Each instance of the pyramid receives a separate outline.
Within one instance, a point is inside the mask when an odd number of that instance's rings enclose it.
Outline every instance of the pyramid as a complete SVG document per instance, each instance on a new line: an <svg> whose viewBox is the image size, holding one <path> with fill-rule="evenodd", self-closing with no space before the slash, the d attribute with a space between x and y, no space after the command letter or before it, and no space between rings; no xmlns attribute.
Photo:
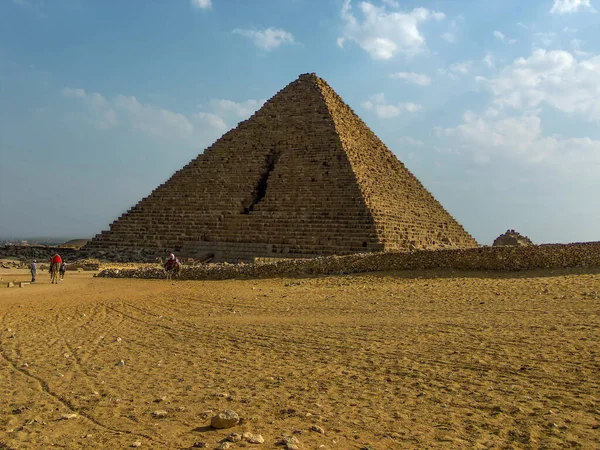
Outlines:
<svg viewBox="0 0 600 450"><path fill-rule="evenodd" d="M172 251L183 257L197 258L212 253L219 261L252 261L258 258L305 257L390 250L398 251L450 247L474 247L478 244L344 102L325 81L313 74L303 74L269 100L251 117L227 133L110 225L110 229L96 236L85 248L94 251L136 251L161 254Z"/></svg>

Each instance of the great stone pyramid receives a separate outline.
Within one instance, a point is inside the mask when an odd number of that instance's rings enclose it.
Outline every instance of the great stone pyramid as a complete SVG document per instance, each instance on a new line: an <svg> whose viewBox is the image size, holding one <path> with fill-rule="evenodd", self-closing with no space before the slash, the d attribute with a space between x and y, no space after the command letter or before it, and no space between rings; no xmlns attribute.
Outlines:
<svg viewBox="0 0 600 450"><path fill-rule="evenodd" d="M85 247L90 251L164 253L174 250L179 256L197 258L212 253L220 261L252 261L256 258L304 257L388 250L407 250L452 247L476 247L477 243L342 100L325 81L313 74L304 74L279 92L251 117L226 134L112 224L109 230L98 235Z"/></svg>

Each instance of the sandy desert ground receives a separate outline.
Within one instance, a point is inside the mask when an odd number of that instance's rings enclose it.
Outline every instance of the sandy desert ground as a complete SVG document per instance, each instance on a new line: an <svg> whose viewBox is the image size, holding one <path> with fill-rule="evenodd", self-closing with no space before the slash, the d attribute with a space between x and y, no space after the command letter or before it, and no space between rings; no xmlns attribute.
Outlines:
<svg viewBox="0 0 600 450"><path fill-rule="evenodd" d="M169 282L162 280L120 280L92 278L90 273L68 273L65 282L52 286L44 272L36 285L6 289L5 281L27 279L26 271L3 272L0 294L0 439L6 449L120 449L139 442L144 449L183 449L204 443L212 449L232 431L262 434L265 444L235 443L232 448L260 449L274 448L278 437L294 434L304 449L531 448L600 448L600 272L569 270L504 274L447 272L410 272L295 279ZM244 421L228 431L209 428L211 415L223 409L234 409ZM325 432L309 431L316 424ZM166 412L166 417L156 417L157 410Z"/></svg>

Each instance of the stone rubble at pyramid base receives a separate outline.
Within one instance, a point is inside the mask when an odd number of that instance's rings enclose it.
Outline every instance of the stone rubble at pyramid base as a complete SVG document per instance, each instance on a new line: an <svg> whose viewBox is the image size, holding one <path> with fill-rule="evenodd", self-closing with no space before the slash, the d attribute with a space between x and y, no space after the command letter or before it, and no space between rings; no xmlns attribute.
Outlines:
<svg viewBox="0 0 600 450"><path fill-rule="evenodd" d="M541 269L590 268L600 268L600 242L566 244L551 244L515 247L483 247L471 249L437 250L426 250L410 252L390 252L368 253L339 256L322 257L305 260L293 259L264 264L207 264L196 266L184 266L180 279L184 280L229 279L241 277L260 278L317 275L334 275L386 271L413 270L432 270L437 269L479 271L512 271ZM133 269L105 269L96 276L111 278L135 278L158 279L166 278L163 270L156 266Z"/></svg>

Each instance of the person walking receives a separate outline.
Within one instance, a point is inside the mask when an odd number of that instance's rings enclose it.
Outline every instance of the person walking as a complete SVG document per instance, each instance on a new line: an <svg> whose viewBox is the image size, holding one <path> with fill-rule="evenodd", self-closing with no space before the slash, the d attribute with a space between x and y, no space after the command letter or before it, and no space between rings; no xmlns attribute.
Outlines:
<svg viewBox="0 0 600 450"><path fill-rule="evenodd" d="M66 271L66 266L67 268L66 262L63 260L61 264L59 269L60 279L61 281L64 280L64 276Z"/></svg>
<svg viewBox="0 0 600 450"><path fill-rule="evenodd" d="M37 271L37 264L36 260L33 260L30 266L30 270L32 278L31 281L32 283L36 281Z"/></svg>
<svg viewBox="0 0 600 450"><path fill-rule="evenodd" d="M166 261L164 265L165 270L173 270L175 267L179 262L178 260L173 253L170 253L170 254Z"/></svg>

